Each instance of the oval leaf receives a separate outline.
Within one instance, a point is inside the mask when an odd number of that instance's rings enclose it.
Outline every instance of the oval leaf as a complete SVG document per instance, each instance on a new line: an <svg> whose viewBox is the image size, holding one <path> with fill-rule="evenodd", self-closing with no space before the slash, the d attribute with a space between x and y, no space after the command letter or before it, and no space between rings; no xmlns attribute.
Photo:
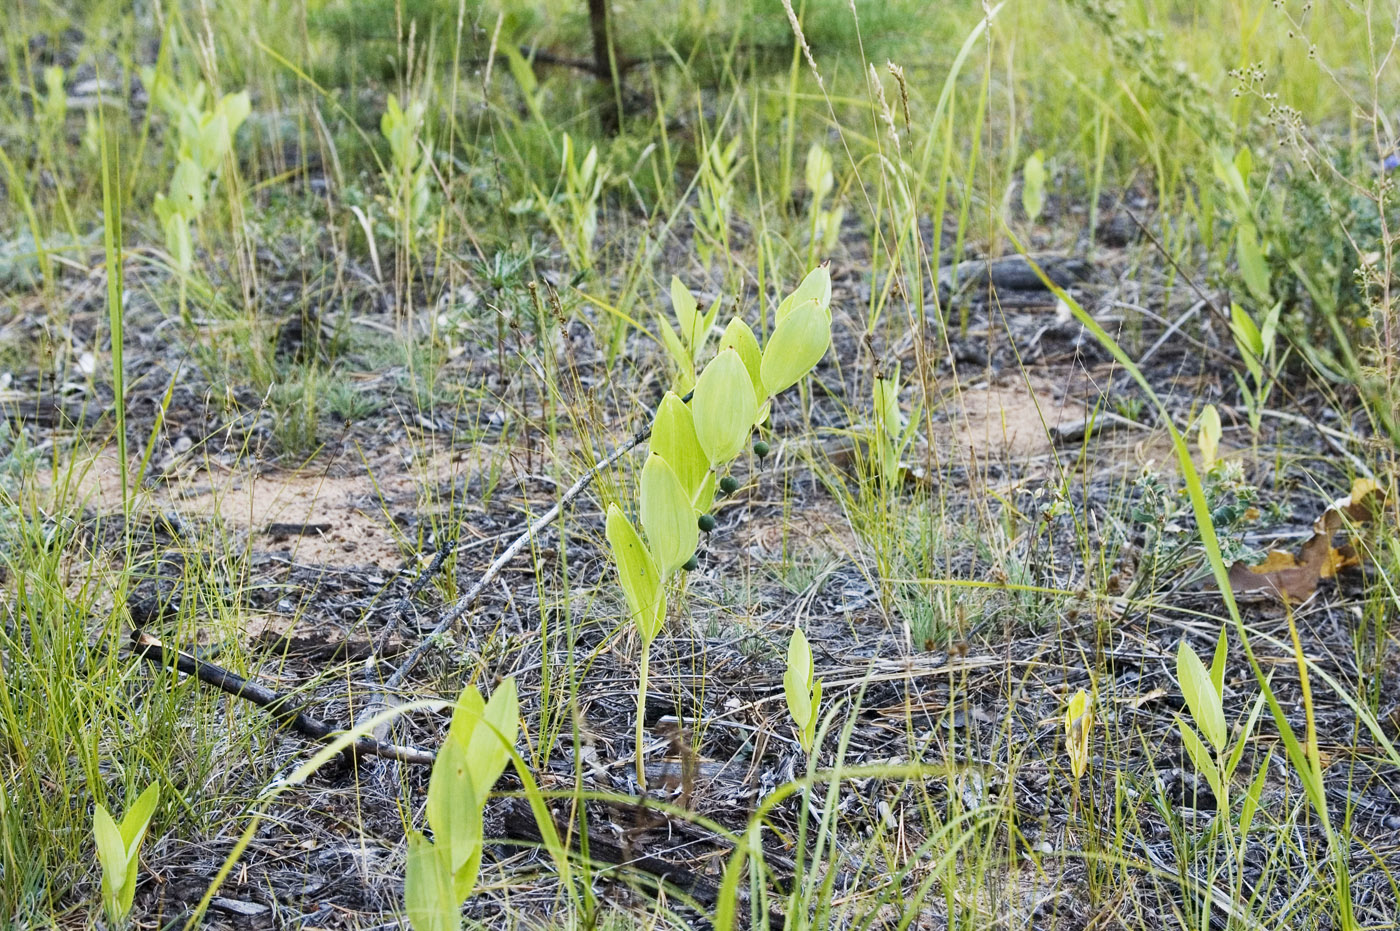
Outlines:
<svg viewBox="0 0 1400 931"><path fill-rule="evenodd" d="M653 423L650 444L651 451L661 456L670 465L692 502L696 500L710 472L708 459L699 443L691 410L675 392L667 392L657 409Z"/></svg>
<svg viewBox="0 0 1400 931"><path fill-rule="evenodd" d="M649 643L659 630L664 610L664 595L655 561L637 533L631 522L615 503L609 506L605 532L618 567L620 581L630 612L644 640Z"/></svg>
<svg viewBox="0 0 1400 931"><path fill-rule="evenodd" d="M691 497L668 462L655 452L651 452L642 470L640 494L642 524L663 578L668 577L690 559L698 542L698 528Z"/></svg>
<svg viewBox="0 0 1400 931"><path fill-rule="evenodd" d="M670 294L674 313L678 326L679 334L687 349L692 353L700 337L699 327L703 319L698 310L698 302L678 277L673 275L670 284Z"/></svg>
<svg viewBox="0 0 1400 931"><path fill-rule="evenodd" d="M436 846L419 832L409 832L404 889L405 910L415 931L454 931L460 924L459 903L455 898L451 874L443 854Z"/></svg>
<svg viewBox="0 0 1400 931"><path fill-rule="evenodd" d="M761 402L767 397L761 377L762 353L757 340L748 324L738 316L730 321L721 337L720 350L732 348L739 354L750 376L756 398Z"/></svg>
<svg viewBox="0 0 1400 931"><path fill-rule="evenodd" d="M1216 691L1209 672L1189 645L1183 639L1179 646L1177 661L1177 674L1180 687L1195 722L1211 745L1219 752L1223 747L1226 737L1226 728L1220 696Z"/></svg>
<svg viewBox="0 0 1400 931"><path fill-rule="evenodd" d="M784 677L784 692L789 711L799 732L806 734L812 715L812 690L813 668L810 645L801 628L796 627L790 639L787 656L787 666Z"/></svg>
<svg viewBox="0 0 1400 931"><path fill-rule="evenodd" d="M479 804L484 804L488 795L503 772L510 759L509 748L513 747L517 739L519 715L517 689L513 677L507 677L497 688L480 712L479 721L473 729L467 747L467 757L474 788Z"/></svg>
<svg viewBox="0 0 1400 931"><path fill-rule="evenodd" d="M808 301L816 301L829 321L832 286L828 266L823 264L810 272L793 292L780 303L775 314L775 327L780 325L793 310Z"/></svg>
<svg viewBox="0 0 1400 931"><path fill-rule="evenodd" d="M735 349L724 349L708 364L697 381L692 402L692 411L697 438L712 467L718 467L733 459L745 446L753 426L757 408L757 400L746 367Z"/></svg>
<svg viewBox="0 0 1400 931"><path fill-rule="evenodd" d="M767 396L774 396L794 384L807 374L825 354L830 342L830 317L816 301L808 301L795 308L777 327L764 350L761 365L761 377Z"/></svg>

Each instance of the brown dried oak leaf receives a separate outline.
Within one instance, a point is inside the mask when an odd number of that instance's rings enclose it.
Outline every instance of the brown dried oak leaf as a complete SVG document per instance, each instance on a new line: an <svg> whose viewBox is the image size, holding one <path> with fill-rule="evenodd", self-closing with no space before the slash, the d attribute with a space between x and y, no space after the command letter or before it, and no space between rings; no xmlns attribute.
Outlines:
<svg viewBox="0 0 1400 931"><path fill-rule="evenodd" d="M1295 605L1311 597L1321 580L1335 576L1339 570L1360 564L1360 557L1351 542L1335 549L1332 544L1333 536L1350 522L1368 522L1384 498L1384 490L1373 479L1355 479L1349 496L1335 500L1314 523L1312 536L1306 541L1297 555L1284 551L1270 551L1262 562L1253 567L1240 560L1230 567L1227 578L1237 598L1263 594Z"/></svg>

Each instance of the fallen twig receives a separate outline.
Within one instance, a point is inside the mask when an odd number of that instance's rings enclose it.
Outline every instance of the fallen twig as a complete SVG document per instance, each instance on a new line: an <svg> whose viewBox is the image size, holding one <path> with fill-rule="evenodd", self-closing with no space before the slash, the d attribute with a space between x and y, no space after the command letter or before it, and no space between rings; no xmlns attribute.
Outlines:
<svg viewBox="0 0 1400 931"><path fill-rule="evenodd" d="M185 652L165 645L157 638L135 628L131 635L134 653L154 664L175 668L226 693L249 701L270 711L276 720L304 736L325 742L340 732L340 728L311 716L290 696L281 694L214 664L203 661ZM351 745L350 750L355 756L374 756L416 764L431 764L436 757L432 751L386 743L363 736Z"/></svg>
<svg viewBox="0 0 1400 931"><path fill-rule="evenodd" d="M432 647L435 640L457 622L475 603L485 589L514 558L540 533L559 517L564 508L580 496L592 483L598 475L649 438L652 428L649 424L640 430L588 470L565 491L551 508L534 521L502 551L473 586L450 606L432 630L412 649L389 677L380 685L375 685L374 676L380 653L378 648L365 662L365 676L377 692L360 713L356 723L367 721L387 704L387 693L400 687L417 663ZM441 561L435 560L434 565L425 570L425 576L441 566ZM420 590L425 577L415 583L414 590ZM387 637L381 637L380 647L387 641ZM681 400L689 401L690 393Z"/></svg>

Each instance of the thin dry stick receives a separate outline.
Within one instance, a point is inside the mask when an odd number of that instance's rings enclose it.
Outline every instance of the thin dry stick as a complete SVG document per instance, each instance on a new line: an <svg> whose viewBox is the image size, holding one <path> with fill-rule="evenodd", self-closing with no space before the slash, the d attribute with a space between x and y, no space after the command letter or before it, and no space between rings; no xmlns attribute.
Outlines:
<svg viewBox="0 0 1400 931"><path fill-rule="evenodd" d="M322 741L332 738L340 732L338 727L311 716L292 696L279 693L242 677L220 666L199 659L185 652L168 646L155 637L137 629L132 631L133 653L154 664L174 668L226 693L250 701L272 713L275 719L306 737ZM416 764L431 764L435 758L434 752L409 746L400 746L364 737L353 742L349 749L354 756L375 756Z"/></svg>
<svg viewBox="0 0 1400 931"><path fill-rule="evenodd" d="M650 437L651 428L649 424L581 476L559 499L551 508L538 518L501 553L469 591L452 604L433 629L413 648L390 676L376 689L376 693L360 714L357 722L363 722L374 716L387 702L387 693L400 687L417 663L432 647L436 638L443 634L472 607L485 589L526 545L559 517L564 508L580 496L592 483L599 474ZM380 650L376 650L366 661L365 669L366 677L372 684Z"/></svg>

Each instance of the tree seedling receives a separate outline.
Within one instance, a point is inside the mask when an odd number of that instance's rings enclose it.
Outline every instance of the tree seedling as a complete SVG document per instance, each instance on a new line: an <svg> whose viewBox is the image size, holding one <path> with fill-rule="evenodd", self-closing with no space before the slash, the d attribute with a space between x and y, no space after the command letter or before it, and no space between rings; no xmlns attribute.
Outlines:
<svg viewBox="0 0 1400 931"><path fill-rule="evenodd" d="M99 802L95 806L93 827L98 859L102 869L102 902L109 921L113 924L121 924L131 910L134 899L140 848L159 801L159 784L151 784L129 809L119 826L105 807Z"/></svg>

